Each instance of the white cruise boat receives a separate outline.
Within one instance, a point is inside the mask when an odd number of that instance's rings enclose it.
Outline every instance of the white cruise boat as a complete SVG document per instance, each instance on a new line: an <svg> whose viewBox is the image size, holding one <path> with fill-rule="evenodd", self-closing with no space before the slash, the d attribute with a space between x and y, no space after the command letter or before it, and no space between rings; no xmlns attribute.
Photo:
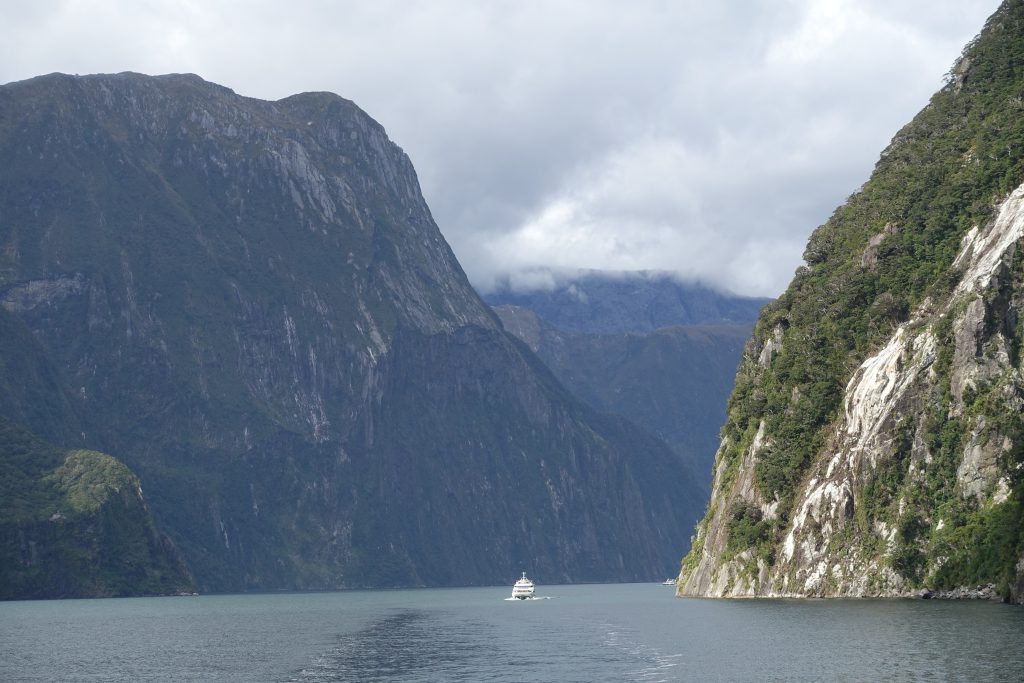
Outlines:
<svg viewBox="0 0 1024 683"><path fill-rule="evenodd" d="M533 597L535 589L535 585L531 580L526 577L526 573L523 572L522 577L514 584L513 588L512 597L516 599L526 600Z"/></svg>

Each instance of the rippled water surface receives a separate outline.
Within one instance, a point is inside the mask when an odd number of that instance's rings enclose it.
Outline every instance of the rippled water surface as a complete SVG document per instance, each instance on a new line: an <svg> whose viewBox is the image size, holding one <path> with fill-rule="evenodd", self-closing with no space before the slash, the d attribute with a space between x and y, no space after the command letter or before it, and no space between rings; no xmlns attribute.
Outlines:
<svg viewBox="0 0 1024 683"><path fill-rule="evenodd" d="M0 680L133 681L179 680L208 681L741 681L1024 680L1024 609L997 604L924 601L717 601L674 599L671 588L654 584L538 586L550 600L512 602L504 600L511 588L451 589L0 603Z"/></svg>

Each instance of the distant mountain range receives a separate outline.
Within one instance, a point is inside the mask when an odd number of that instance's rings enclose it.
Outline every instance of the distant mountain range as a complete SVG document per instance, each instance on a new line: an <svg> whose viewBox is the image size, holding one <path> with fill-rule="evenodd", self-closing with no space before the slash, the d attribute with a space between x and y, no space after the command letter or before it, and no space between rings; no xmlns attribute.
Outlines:
<svg viewBox="0 0 1024 683"><path fill-rule="evenodd" d="M518 291L506 284L483 296L491 306L513 305L533 311L541 318L561 330L595 333L646 332L674 326L735 324L745 325L755 320L760 310L770 299L738 296L695 282L683 282L667 273L652 271L621 272L582 270L574 274L552 272L544 279L556 284L551 287Z"/></svg>
<svg viewBox="0 0 1024 683"><path fill-rule="evenodd" d="M758 310L769 300L735 297L700 285L681 283L666 274L582 272L578 277L566 278L554 289L521 293L507 291L485 295L507 330L521 339L543 360L565 386L598 411L624 416L666 442L684 461L701 485L710 487L710 476L727 402L745 342L749 338ZM521 305L499 303L511 300L520 301ZM674 321L668 326L656 326L664 321Z"/></svg>
<svg viewBox="0 0 1024 683"><path fill-rule="evenodd" d="M429 214L410 161L375 122L350 101L325 93L306 93L271 103L247 98L191 75L153 77L131 74L74 77L57 74L0 86L0 369L0 416L48 448L101 451L126 465L123 482L137 475L147 503L122 512L140 523L150 512L201 591L217 591L507 583L525 569L542 582L650 580L674 571L705 502L700 484L664 443L622 418L602 414L573 397L527 347L510 336L471 287ZM15 477L19 462L13 450L0 448L0 477ZM93 533L101 556L127 556L110 537ZM23 585L21 595L63 594L38 583ZM61 458L33 471L42 483ZM20 556L31 564L60 554ZM6 498L1 512L15 514Z"/></svg>

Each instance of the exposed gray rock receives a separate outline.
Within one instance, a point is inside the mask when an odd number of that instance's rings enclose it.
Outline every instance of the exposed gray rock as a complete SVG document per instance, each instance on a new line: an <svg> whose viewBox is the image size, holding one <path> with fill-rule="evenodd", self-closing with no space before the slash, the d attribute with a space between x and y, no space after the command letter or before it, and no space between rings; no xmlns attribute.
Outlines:
<svg viewBox="0 0 1024 683"><path fill-rule="evenodd" d="M713 497L677 583L683 596L921 596L983 598L1016 590L1024 492L1024 382L1022 378L1024 283L1024 190L1021 149L1009 143L1024 133L1016 95L1024 85L1017 63L1023 58L1024 3L1005 1L966 49L950 81L884 150L871 178L809 238L805 259L786 292L764 310L738 372L718 459ZM750 497L750 479L778 516L761 518L732 503ZM783 328L783 347L771 359L773 330ZM759 450L748 447L754 441L770 444Z"/></svg>
<svg viewBox="0 0 1024 683"><path fill-rule="evenodd" d="M771 337L765 340L758 356L758 363L763 367L768 367L774 355L782 348L783 336L784 331L780 325L777 325L773 328Z"/></svg>
<svg viewBox="0 0 1024 683"><path fill-rule="evenodd" d="M861 258L861 266L867 268L872 268L877 265L879 248L886 237L897 232L897 227L892 223L888 223L883 231L875 235L869 240Z"/></svg>
<svg viewBox="0 0 1024 683"><path fill-rule="evenodd" d="M25 383L12 364L0 363L0 411L50 437L120 456L140 477L154 515L182 551L201 590L219 590L501 583L525 566L547 581L654 579L674 567L700 509L700 489L669 449L628 423L599 415L571 397L532 354L509 336L471 287L429 213L410 160L378 124L348 100L328 93L305 93L274 102L246 98L189 74L154 77L129 74L75 77L56 74L0 87L0 290L11 332L0 338L0 360L15 359L30 339L48 375Z"/></svg>
<svg viewBox="0 0 1024 683"><path fill-rule="evenodd" d="M976 498L982 504L1003 472L1000 459L1012 448L1012 442L1009 438L991 434L985 427L984 420L979 416L977 425L972 431L963 452L963 457L957 471L957 477L964 495Z"/></svg>
<svg viewBox="0 0 1024 683"><path fill-rule="evenodd" d="M728 487L721 487L724 460L717 465L711 511L700 527L694 546L702 552L680 576L680 595L725 596L912 596L914 586L892 569L891 555L896 549L896 529L879 523L873 535L885 544L883 553L872 552L856 542L837 552L835 538L860 538L859 533L849 531L865 476L896 455L897 433L910 419L915 428L907 477L916 477L917 463L931 458L920 436L925 398L937 391L941 378L931 370L937 356L935 328L956 309L965 311L952 323L955 342L950 381L955 405L963 406L965 391L983 382L1004 382L1008 410L1020 404L1018 372L1012 365L989 307L984 304L984 294L999 286L998 274L1024 231L1024 184L1010 195L986 229L972 231L956 261L966 269L963 282L939 311L922 308L914 318L899 327L886 345L862 363L845 387L844 412L835 425L826 448L800 489L794 513L772 567L751 566L751 557L744 553L723 561L728 534L726 524L733 501L741 498L763 506L752 483L760 445L771 440L762 422L751 448L746 451ZM966 443L957 473L962 493L986 505L1001 505L1008 496L1003 456L1014 446L1007 437L991 431L980 418ZM934 595L953 599L992 598L995 588L981 588Z"/></svg>
<svg viewBox="0 0 1024 683"><path fill-rule="evenodd" d="M963 586L957 587L951 590L942 590L932 591L930 597L934 599L957 600L980 600L1001 601L1004 599L998 593L994 584L984 584L986 585L968 586Z"/></svg>

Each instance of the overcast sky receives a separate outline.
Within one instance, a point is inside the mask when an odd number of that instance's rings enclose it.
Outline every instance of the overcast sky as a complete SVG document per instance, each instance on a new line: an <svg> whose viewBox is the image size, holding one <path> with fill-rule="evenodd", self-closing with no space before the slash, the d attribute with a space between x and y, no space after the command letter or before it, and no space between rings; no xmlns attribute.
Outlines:
<svg viewBox="0 0 1024 683"><path fill-rule="evenodd" d="M247 96L274 99L309 90L329 90L353 100L381 123L412 158L434 217L474 284L485 290L506 277L519 284L536 282L538 268L661 269L744 293L773 296L782 292L799 263L809 233L866 180L881 150L939 87L960 51L999 4L997 0L546 1L362 0L343 1L107 0L48 1L0 0L0 83L52 72L193 72Z"/></svg>

